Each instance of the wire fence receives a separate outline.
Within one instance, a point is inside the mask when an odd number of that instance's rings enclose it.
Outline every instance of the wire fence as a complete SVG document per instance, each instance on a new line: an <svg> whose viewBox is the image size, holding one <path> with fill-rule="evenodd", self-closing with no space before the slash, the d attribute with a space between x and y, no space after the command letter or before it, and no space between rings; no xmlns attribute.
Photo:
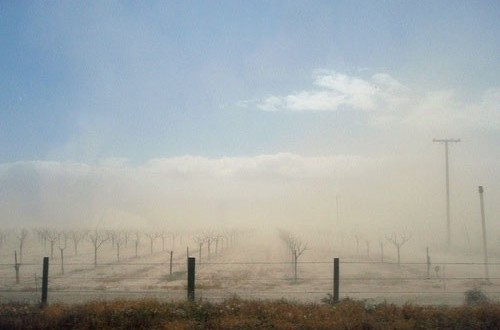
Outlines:
<svg viewBox="0 0 500 330"><path fill-rule="evenodd" d="M364 299L369 302L413 303L439 305L456 305L464 302L464 293L478 287L493 301L500 301L500 263L460 262L443 262L436 264L417 262L396 263L392 262L347 260L340 260L340 298ZM96 266L92 263L61 262L56 261L50 264L49 279L49 302L71 303L99 299L122 299L153 298L163 300L186 300L187 276L186 258L179 258L171 263L130 261L101 263ZM196 264L196 298L208 301L220 301L236 296L247 299L288 299L307 302L325 302L333 292L333 260L327 260L298 262L296 266L291 262L273 261L226 262L204 261ZM35 303L40 300L42 262L21 264L17 278L14 264L0 263L0 302L22 301ZM489 278L484 277L484 266L489 266Z"/></svg>

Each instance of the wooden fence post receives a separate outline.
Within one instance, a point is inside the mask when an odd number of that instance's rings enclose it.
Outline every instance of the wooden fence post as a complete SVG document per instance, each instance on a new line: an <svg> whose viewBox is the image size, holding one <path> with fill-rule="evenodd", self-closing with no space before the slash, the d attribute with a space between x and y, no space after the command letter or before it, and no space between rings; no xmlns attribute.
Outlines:
<svg viewBox="0 0 500 330"><path fill-rule="evenodd" d="M427 279L430 279L430 273L431 263L431 259L429 253L429 247L426 247L426 256L427 272Z"/></svg>
<svg viewBox="0 0 500 330"><path fill-rule="evenodd" d="M383 242L380 242L381 259L382 264L384 261L384 247Z"/></svg>
<svg viewBox="0 0 500 330"><path fill-rule="evenodd" d="M20 277L19 273L20 269L20 263L18 263L17 256L17 251L15 251L15 265L14 265L16 276L16 284L20 284Z"/></svg>
<svg viewBox="0 0 500 330"><path fill-rule="evenodd" d="M188 282L187 291L187 296L189 301L194 301L195 299L195 258L193 257L189 257L188 260L188 271L187 278Z"/></svg>
<svg viewBox="0 0 500 330"><path fill-rule="evenodd" d="M48 285L49 265L49 258L44 256L43 261L42 289L41 306L42 308L46 306L47 304Z"/></svg>
<svg viewBox="0 0 500 330"><path fill-rule="evenodd" d="M170 272L170 276L172 276L173 256L173 251L170 251L170 263L169 267L170 266L169 268Z"/></svg>
<svg viewBox="0 0 500 330"><path fill-rule="evenodd" d="M64 248L60 248L61 260L61 272L63 276L64 274Z"/></svg>
<svg viewBox="0 0 500 330"><path fill-rule="evenodd" d="M333 303L335 304L339 302L339 258L334 258L334 266L333 273L334 275L333 280Z"/></svg>
<svg viewBox="0 0 500 330"><path fill-rule="evenodd" d="M296 284L297 280L297 262L298 258L297 254L297 250L294 250L293 253L293 259L294 275L294 281Z"/></svg>

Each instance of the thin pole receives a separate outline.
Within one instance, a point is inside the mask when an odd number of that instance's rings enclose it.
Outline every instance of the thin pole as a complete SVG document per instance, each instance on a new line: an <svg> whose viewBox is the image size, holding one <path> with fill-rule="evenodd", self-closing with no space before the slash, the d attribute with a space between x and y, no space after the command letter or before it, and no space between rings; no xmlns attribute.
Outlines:
<svg viewBox="0 0 500 330"><path fill-rule="evenodd" d="M460 139L433 139L433 142L437 142L444 143L445 147L445 162L446 184L446 235L447 247L450 248L451 244L451 230L450 207L450 198L449 175L449 151L448 144L451 142L460 142Z"/></svg>
<svg viewBox="0 0 500 330"><path fill-rule="evenodd" d="M449 177L449 158L448 145L448 141L446 141L445 144L445 156L446 178L446 210L447 240L447 244L448 248L450 247L451 243L451 231L450 210L450 198Z"/></svg>
<svg viewBox="0 0 500 330"><path fill-rule="evenodd" d="M489 280L488 259L487 248L486 225L485 222L484 201L483 196L483 192L484 190L482 186L479 186L480 205L481 209L482 230L483 242L484 257L485 273L485 277L486 281L490 281Z"/></svg>

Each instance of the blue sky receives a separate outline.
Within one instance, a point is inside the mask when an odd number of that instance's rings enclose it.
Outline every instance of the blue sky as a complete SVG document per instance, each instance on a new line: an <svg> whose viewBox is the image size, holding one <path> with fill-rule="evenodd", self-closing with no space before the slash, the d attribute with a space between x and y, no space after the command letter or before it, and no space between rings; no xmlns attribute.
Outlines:
<svg viewBox="0 0 500 330"><path fill-rule="evenodd" d="M63 192L68 196L94 196L96 215L109 208L118 214L160 219L170 211L161 207L146 216L151 204L138 203L131 207L129 201L139 199L134 191L155 191L163 180L180 180L184 183L160 194L166 198L179 191L211 192L211 178L224 178L216 184L228 190L181 201L186 205L197 204L200 208L187 212L196 218L209 214L216 216L221 203L234 211L248 200L259 201L258 218L267 215L280 219L290 215L299 220L310 212L312 200L323 200L315 209L321 222L332 214L331 199L342 193L346 219L363 222L371 218L374 222L427 219L428 225L443 217L443 147L432 143L433 138L462 138L462 143L452 146L452 170L457 212L464 219L473 217L475 205L465 209L463 202L476 198L475 186L488 183L492 200L500 195L500 78L500 2L496 1L86 1L3 1L0 5L0 176L3 186L0 195L8 199L0 207L11 218L34 219L43 213L46 218L71 214L81 218L77 200L57 202L58 193ZM31 196L33 214L23 212L23 199ZM296 182L297 186L276 188L276 180ZM268 208L290 188L294 193ZM302 210L283 211L290 202ZM164 175L157 183L151 171ZM116 194L110 201L105 199L106 191ZM269 197L267 192L277 188L279 194ZM185 209L179 208L174 215L185 215ZM394 205L397 211L383 208L388 204ZM500 210L491 206L490 212L497 215ZM359 202L367 206L361 212Z"/></svg>
<svg viewBox="0 0 500 330"><path fill-rule="evenodd" d="M102 158L124 157L134 162L142 162L151 158L192 154L208 156L249 155L287 151L305 153L309 143L313 153L329 153L358 146L356 141L364 135L380 134L366 124L365 114L349 110L301 113L272 113L260 111L255 102L243 108L237 102L264 99L270 95L284 95L313 88L315 70L325 70L364 79L378 73L385 73L415 91L453 90L466 99L475 99L486 89L498 87L500 43L498 35L500 6L497 1L430 1L416 2L394 1L297 1L159 2L138 3L132 2L3 2L0 8L0 31L3 45L0 51L0 104L3 118L0 125L0 162L26 160L69 160L92 162ZM327 142L339 138L334 132L341 130L340 137L347 144Z"/></svg>

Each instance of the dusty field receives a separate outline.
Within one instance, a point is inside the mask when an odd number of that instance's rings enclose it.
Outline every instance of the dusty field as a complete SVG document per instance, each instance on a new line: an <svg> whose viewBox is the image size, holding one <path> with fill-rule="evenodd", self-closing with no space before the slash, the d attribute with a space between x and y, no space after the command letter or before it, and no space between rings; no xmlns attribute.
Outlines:
<svg viewBox="0 0 500 330"><path fill-rule="evenodd" d="M151 254L149 240L143 236L138 247L138 256L135 258L135 244L131 241L121 246L119 262L111 240L104 242L98 251L98 266L94 267L94 251L89 241L85 240L80 243L78 256L74 254L72 242L68 241L64 253L64 275L62 271L59 244L54 249L54 256L50 259L49 302L80 302L97 299L133 298L154 297L163 300L183 300L186 296L186 246L190 248L190 255L197 258L196 275L196 298L216 302L235 296L254 299L289 299L304 302L318 302L332 292L333 257L340 257L341 266L340 296L358 299L366 299L368 303L391 302L402 304L406 302L437 305L457 305L463 303L465 291L479 286L493 301L500 301L500 260L490 259L490 283L483 281L484 268L478 255L434 255L429 280L424 253L401 250L406 253L400 266L395 263L394 252L386 245L385 263L380 263L380 255L375 250L369 255L364 251L353 252L352 243L341 245L331 244L331 240L307 238L308 248L299 259L297 281L294 280L291 258L275 233L263 234L254 230L241 235L232 243L219 246L216 254L213 243L209 259L207 245L203 246L200 263L198 246L187 233L174 241L167 239L163 247L161 239L155 239ZM23 248L23 260L20 267L20 283L16 284L14 265L14 252L18 243L14 234L9 235L2 244L0 258L0 302L19 301L36 303L40 298L42 257L50 255L50 245L43 246L31 231ZM171 276L169 266L170 250L174 250ZM440 266L439 271L435 272L435 266Z"/></svg>

